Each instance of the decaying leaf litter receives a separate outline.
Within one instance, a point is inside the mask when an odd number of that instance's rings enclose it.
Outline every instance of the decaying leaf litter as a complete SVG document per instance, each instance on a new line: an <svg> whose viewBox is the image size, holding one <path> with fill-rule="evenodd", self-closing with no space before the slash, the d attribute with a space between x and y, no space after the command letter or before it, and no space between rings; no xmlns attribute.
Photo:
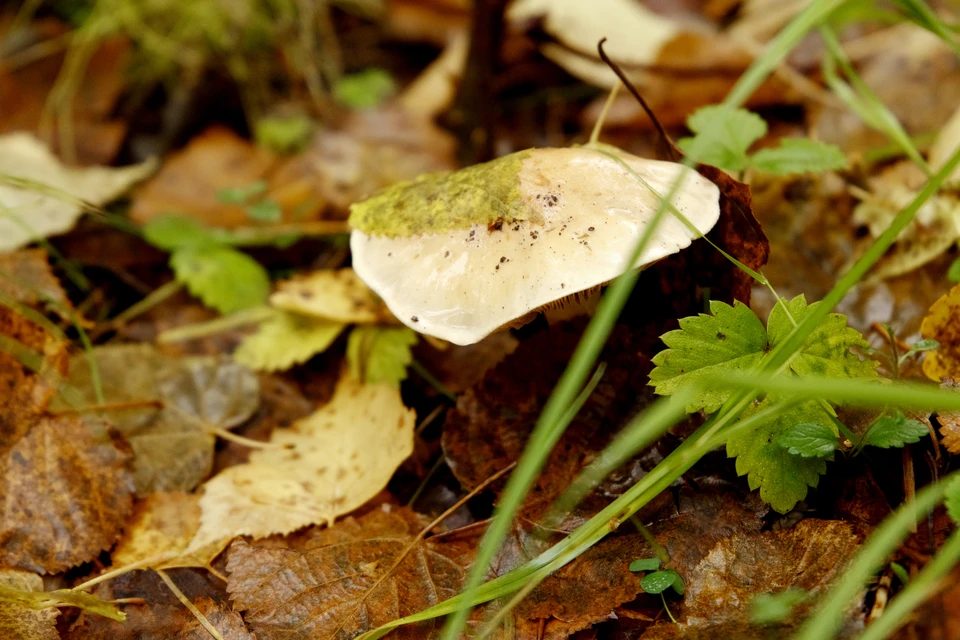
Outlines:
<svg viewBox="0 0 960 640"><path fill-rule="evenodd" d="M0 189L5 245L0 258L0 479L0 631L11 638L243 638L462 637L536 638L953 637L958 626L948 583L959 553L955 526L960 484L951 474L958 445L956 240L959 52L948 3L785 3L503 2L223 3L98 2L29 2L0 16ZM761 379L781 386L758 394Z"/></svg>

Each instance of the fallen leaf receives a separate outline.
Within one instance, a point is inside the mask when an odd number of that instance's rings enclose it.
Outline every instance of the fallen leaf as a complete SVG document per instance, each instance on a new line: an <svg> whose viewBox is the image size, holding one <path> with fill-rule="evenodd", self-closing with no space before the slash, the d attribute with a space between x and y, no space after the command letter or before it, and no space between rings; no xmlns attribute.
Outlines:
<svg viewBox="0 0 960 640"><path fill-rule="evenodd" d="M385 383L397 388L407 376L407 368L412 361L411 347L418 341L418 335L409 328L389 328L362 326L353 328L348 338L346 356L351 375L358 380L371 384Z"/></svg>
<svg viewBox="0 0 960 640"><path fill-rule="evenodd" d="M459 593L465 573L464 567L442 553L442 547L413 538L424 525L411 511L402 508L377 510L355 520L350 518L310 540L299 549L236 540L228 551L228 592L260 640L293 639L351 638L400 617L420 611ZM398 638L427 638L442 621L429 621L421 624L402 627L392 634Z"/></svg>
<svg viewBox="0 0 960 640"><path fill-rule="evenodd" d="M324 351L331 345L345 328L344 324L301 314L283 311L279 311L260 324L256 333L244 338L233 354L234 359L239 363L257 371L275 371L288 369L297 364L302 364L315 355Z"/></svg>
<svg viewBox="0 0 960 640"><path fill-rule="evenodd" d="M56 628L56 621L59 611L55 608L33 609L23 604L5 599L0 590L0 635L11 640L59 640L60 636ZM43 592L43 579L36 574L10 569L0 569L0 588L9 587L22 591Z"/></svg>
<svg viewBox="0 0 960 640"><path fill-rule="evenodd" d="M279 309L345 324L357 323L362 324L388 321L391 317L385 306L350 268L336 270L321 269L280 282L276 291L270 297L270 304Z"/></svg>
<svg viewBox="0 0 960 640"><path fill-rule="evenodd" d="M708 637L711 629L716 637L768 638L773 629L750 629L750 601L758 595L779 593L791 588L801 589L814 597L821 596L843 570L859 546L861 539L848 522L807 519L790 529L754 533L738 534L720 541L694 569L683 576L687 587L683 602L683 619L679 625L657 625L643 636L654 639ZM861 626L859 607L849 625ZM779 636L790 632L788 627L777 627ZM810 610L807 604L800 612Z"/></svg>
<svg viewBox="0 0 960 640"><path fill-rule="evenodd" d="M226 128L212 127L191 140L185 148L169 156L155 176L136 191L129 215L137 222L143 224L160 215L175 213L194 218L212 227L234 227L248 225L250 221L242 205L222 202L218 197L219 191L232 187L243 187L263 179L275 167L276 159L271 153L255 147Z"/></svg>
<svg viewBox="0 0 960 640"><path fill-rule="evenodd" d="M39 239L69 231L83 212L82 201L97 205L102 205L120 196L134 184L152 173L155 163L149 162L122 168L95 167L83 168L71 168L64 165L37 139L27 133L13 133L0 136L0 174L23 180L39 183L44 186L14 186L7 182L0 184L0 204L6 213L0 219L0 251L14 250ZM51 194L47 187L57 190Z"/></svg>
<svg viewBox="0 0 960 640"><path fill-rule="evenodd" d="M109 638L113 640L210 640L211 634L190 611L181 604L157 604L149 600L147 604L123 606L128 619L122 623L85 614L73 624L65 635L63 640L86 640L94 638ZM206 597L197 597L192 602L197 608L217 630L225 640L256 640L256 636L247 629L240 614L230 608L229 604L215 601Z"/></svg>
<svg viewBox="0 0 960 640"><path fill-rule="evenodd" d="M115 447L104 425L93 421L85 422L76 417L43 417L18 441L3 441L0 463L0 563L43 573L55 573L90 560L117 540L132 506L133 480L128 470L129 455Z"/></svg>
<svg viewBox="0 0 960 640"><path fill-rule="evenodd" d="M955 454L960 452L960 412L939 412L936 417L936 421L940 425L941 443L948 451ZM940 383L940 388L956 391L960 386L954 378L950 377L943 377Z"/></svg>
<svg viewBox="0 0 960 640"><path fill-rule="evenodd" d="M98 346L94 351L107 406L103 413L126 438L134 452L134 476L139 497L154 491L191 490L211 473L215 439L209 427L230 428L243 422L255 412L259 403L259 386L255 375L226 356L196 356L177 359L164 355L148 344ZM68 380L72 386L80 391L91 407L96 405L89 361L84 354L73 359ZM54 405L55 410L68 409L62 403Z"/></svg>
<svg viewBox="0 0 960 640"><path fill-rule="evenodd" d="M69 363L68 344L5 305L0 305L0 337L10 339L12 343L39 355L40 361L33 368L21 361L11 345L0 350L0 422L2 441L5 446L10 446L23 436L46 409L56 393L61 378L66 375Z"/></svg>
<svg viewBox="0 0 960 640"><path fill-rule="evenodd" d="M923 338L938 340L940 347L926 353L923 365L923 372L931 379L938 382L944 378L960 378L960 306L960 285L957 285L937 300L930 308L921 325L921 334Z"/></svg>
<svg viewBox="0 0 960 640"><path fill-rule="evenodd" d="M28 306L45 306L64 319L69 320L73 306L51 268L45 251L41 249L30 249L0 254L0 296L5 295Z"/></svg>
<svg viewBox="0 0 960 640"><path fill-rule="evenodd" d="M384 488L395 470L413 451L414 412L404 406L398 390L386 385L364 385L344 376L330 402L289 429L276 430L269 441L270 447L252 452L248 463L227 468L204 485L201 526L188 552L217 541L247 535L257 538L279 533L284 534L314 523L332 523L336 517L356 509Z"/></svg>
<svg viewBox="0 0 960 640"><path fill-rule="evenodd" d="M156 492L137 502L133 515L125 528L124 534L111 555L112 565L117 566L126 566L152 558L159 558L150 564L150 568L206 567L220 554L230 541L226 540L200 548L189 554L184 554L200 525L201 512L198 495L179 492Z"/></svg>

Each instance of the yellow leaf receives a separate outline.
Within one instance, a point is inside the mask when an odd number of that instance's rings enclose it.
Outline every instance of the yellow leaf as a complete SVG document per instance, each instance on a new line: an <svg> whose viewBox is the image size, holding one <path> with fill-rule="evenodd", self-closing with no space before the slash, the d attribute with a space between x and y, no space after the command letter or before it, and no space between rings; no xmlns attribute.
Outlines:
<svg viewBox="0 0 960 640"><path fill-rule="evenodd" d="M938 382L945 377L955 378L960 377L960 285L957 285L932 305L922 323L921 332L923 338L938 340L940 346L935 350L927 352L923 365L923 371L930 378Z"/></svg>
<svg viewBox="0 0 960 640"><path fill-rule="evenodd" d="M198 495L181 492L157 492L138 502L130 525L112 554L112 564L117 567L129 565L155 558L156 560L145 566L161 569L185 567L206 567L225 547L229 540L218 541L187 554L185 552L199 527L201 510Z"/></svg>
<svg viewBox="0 0 960 640"><path fill-rule="evenodd" d="M381 322L391 317L383 304L355 273L351 268L337 270L327 269L318 270L280 283L277 291L269 298L272 306L287 311L316 317L345 324L355 323L359 324Z"/></svg>
<svg viewBox="0 0 960 640"><path fill-rule="evenodd" d="M329 347L345 327L342 323L323 320L304 315L282 311L262 323L256 333L244 339L233 355L236 361L254 370L267 371L284 370L306 361Z"/></svg>
<svg viewBox="0 0 960 640"><path fill-rule="evenodd" d="M412 453L415 412L404 406L397 389L385 384L364 385L345 375L339 383L333 399L326 405L287 429L276 430L270 442L272 447L253 452L248 463L228 468L206 483L200 503L202 512L200 529L190 545L188 553L214 542L244 535L257 538L275 534L284 534L314 523L332 523L335 518L354 510L382 490L400 463Z"/></svg>

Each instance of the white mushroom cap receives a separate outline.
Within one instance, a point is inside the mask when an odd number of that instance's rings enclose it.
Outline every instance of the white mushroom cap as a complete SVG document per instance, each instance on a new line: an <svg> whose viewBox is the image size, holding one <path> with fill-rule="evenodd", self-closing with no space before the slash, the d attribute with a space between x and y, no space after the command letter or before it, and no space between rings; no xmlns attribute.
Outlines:
<svg viewBox="0 0 960 640"><path fill-rule="evenodd" d="M613 158L592 148L529 150L451 174L429 176L395 186L351 209L353 269L383 300L400 321L417 331L461 345L474 343L514 321L566 297L604 285L631 268L641 268L690 245L692 240L709 231L719 218L719 190L712 182L677 163L643 159L619 151L615 153L643 179L646 185ZM638 260L632 265L625 264L657 209L660 195L667 195L675 179L687 171L672 204L701 234L694 233L675 215L666 214ZM459 211L460 203L475 210ZM486 204L483 211L476 211L477 204Z"/></svg>

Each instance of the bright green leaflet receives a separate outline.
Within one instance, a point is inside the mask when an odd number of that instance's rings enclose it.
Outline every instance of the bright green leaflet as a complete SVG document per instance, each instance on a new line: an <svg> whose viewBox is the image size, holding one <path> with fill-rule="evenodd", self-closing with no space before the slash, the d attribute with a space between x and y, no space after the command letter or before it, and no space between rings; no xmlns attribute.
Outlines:
<svg viewBox="0 0 960 640"><path fill-rule="evenodd" d="M865 436L867 444L881 448L902 447L907 443L917 443L921 438L929 433L927 426L916 420L907 418L902 411L896 410L893 415L884 415L878 418L869 428Z"/></svg>
<svg viewBox="0 0 960 640"><path fill-rule="evenodd" d="M658 558L654 557L652 558L646 558L634 560L629 566L629 570L633 572L646 571L655 571L659 569L661 560Z"/></svg>
<svg viewBox="0 0 960 640"><path fill-rule="evenodd" d="M144 239L151 244L163 250L170 251L186 247L224 244L229 241L230 233L224 230L211 228L192 218L171 214L165 214L152 219L143 226L142 231Z"/></svg>
<svg viewBox="0 0 960 640"><path fill-rule="evenodd" d="M678 140L678 146L688 155L696 161L732 171L741 171L747 168L750 162L747 151L751 145L767 133L767 124L760 116L743 109L737 109L722 105L711 105L699 109L688 118L687 127L697 135Z"/></svg>
<svg viewBox="0 0 960 640"><path fill-rule="evenodd" d="M667 569L666 570L653 572L646 575L641 579L641 586L646 593L655 594L659 594L667 589L672 587L678 595L683 595L685 588L683 581L679 574L675 570Z"/></svg>
<svg viewBox="0 0 960 640"><path fill-rule="evenodd" d="M317 318L283 311L278 311L262 323L256 333L245 338L233 354L236 361L254 370L267 371L284 370L307 361L313 356L326 350L343 330L346 325Z"/></svg>
<svg viewBox="0 0 960 640"><path fill-rule="evenodd" d="M356 379L372 384L385 383L397 387L407 376L407 368L412 361L411 347L419 340L417 334L409 328L386 328L374 326L358 326L352 330L348 338L347 349L347 359L351 373Z"/></svg>
<svg viewBox="0 0 960 640"><path fill-rule="evenodd" d="M751 490L760 489L760 497L780 513L788 512L807 495L808 487L816 487L820 475L826 472L826 461L820 458L793 455L779 444L778 440L790 425L812 423L833 428L834 438L838 434L830 416L817 402L809 402L792 409L778 418L762 425L754 431L730 437L727 442L727 456L737 457L736 468L738 475L748 475L748 484ZM755 407L749 407L742 415L745 419L754 413L768 401Z"/></svg>
<svg viewBox="0 0 960 640"><path fill-rule="evenodd" d="M209 306L224 314L259 306L265 303L269 294L270 284L266 271L257 261L234 249L220 245L199 245L180 248L171 253L170 263L177 280L184 283L190 292Z"/></svg>
<svg viewBox="0 0 960 640"><path fill-rule="evenodd" d="M767 335L761 322L748 306L737 302L732 306L719 301L710 301L711 316L704 314L679 320L680 329L663 334L662 340L669 348L656 355L653 360L656 367L650 376L650 383L659 395L672 395L679 390L719 371L750 370L760 362L767 348ZM735 392L729 389L702 387L700 393L686 406L688 413L703 409L708 413L714 413Z"/></svg>
<svg viewBox="0 0 960 640"><path fill-rule="evenodd" d="M827 458L831 457L836 448L837 440L837 435L832 423L820 422L801 422L793 424L787 424L776 440L777 445L786 449L792 455L806 457Z"/></svg>

